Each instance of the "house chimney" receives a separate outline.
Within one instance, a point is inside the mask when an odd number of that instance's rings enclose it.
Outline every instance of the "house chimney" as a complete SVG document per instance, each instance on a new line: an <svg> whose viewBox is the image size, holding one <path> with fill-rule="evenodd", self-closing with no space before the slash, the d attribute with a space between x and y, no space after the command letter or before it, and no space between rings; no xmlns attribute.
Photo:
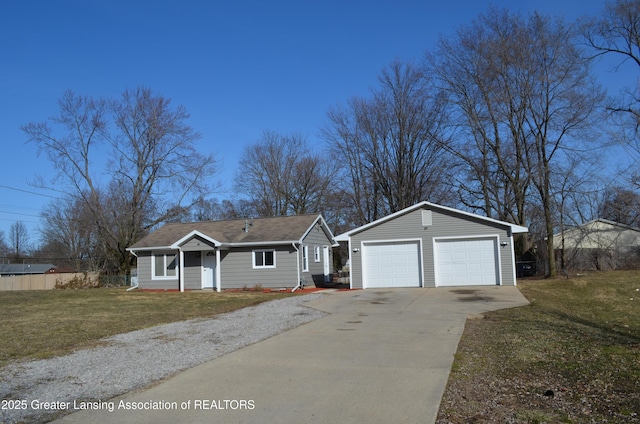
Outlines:
<svg viewBox="0 0 640 424"><path fill-rule="evenodd" d="M249 229L249 224L248 220L245 219L244 232L247 233L248 233Z"/></svg>

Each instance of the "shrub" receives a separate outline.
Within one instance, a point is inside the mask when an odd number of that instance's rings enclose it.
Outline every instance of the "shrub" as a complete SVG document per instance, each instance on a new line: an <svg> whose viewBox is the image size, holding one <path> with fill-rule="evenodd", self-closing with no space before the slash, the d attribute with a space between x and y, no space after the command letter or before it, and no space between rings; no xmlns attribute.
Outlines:
<svg viewBox="0 0 640 424"><path fill-rule="evenodd" d="M92 281L88 274L86 273L81 275L76 275L68 281L64 281L60 279L57 279L55 285L55 289L76 289L95 288L99 286L98 281Z"/></svg>

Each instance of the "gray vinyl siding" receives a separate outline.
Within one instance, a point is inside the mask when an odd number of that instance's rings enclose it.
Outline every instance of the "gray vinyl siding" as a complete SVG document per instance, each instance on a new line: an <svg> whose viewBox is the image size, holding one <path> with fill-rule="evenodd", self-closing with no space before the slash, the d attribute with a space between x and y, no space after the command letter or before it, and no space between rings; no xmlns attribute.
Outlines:
<svg viewBox="0 0 640 424"><path fill-rule="evenodd" d="M297 253L292 245L286 246L277 246L249 248L236 248L232 250L222 251L221 257L220 268L222 289L233 289L252 288L258 285L265 289L286 288L294 288L297 284ZM254 250L275 250L275 268L253 268L253 254Z"/></svg>
<svg viewBox="0 0 640 424"><path fill-rule="evenodd" d="M185 290L196 289L202 289L202 282L201 284L202 277L202 271L201 254L203 253L199 252L184 252L184 280Z"/></svg>
<svg viewBox="0 0 640 424"><path fill-rule="evenodd" d="M161 290L179 290L179 280L177 276L175 279L153 279L152 269L153 265L152 261L153 259L152 252L146 251L138 253L138 269L139 287L140 289Z"/></svg>
<svg viewBox="0 0 640 424"><path fill-rule="evenodd" d="M330 272L332 272L332 266L333 268L331 242L324 231L313 228L303 240L302 246L308 246L308 252L309 256L308 261L309 268L307 272L302 272L303 268L302 253L302 247L300 254L300 268L302 277L305 279L306 286L322 286L324 282L324 253L323 246L327 246L328 248ZM320 250L319 262L315 262L314 248L317 246Z"/></svg>
<svg viewBox="0 0 640 424"><path fill-rule="evenodd" d="M294 288L298 282L297 255L295 249L290 245L284 246L257 248L246 248L221 251L221 257L220 268L222 289L233 289L252 288L258 285L264 288ZM138 252L138 265L139 285L140 289L157 290L179 290L179 279L152 279L152 252ZM184 252L184 277L185 290L202 289L202 265L201 258L202 252ZM271 250L275 250L276 268L253 269L253 250Z"/></svg>
<svg viewBox="0 0 640 424"><path fill-rule="evenodd" d="M137 253L137 262L138 284L140 289L146 289L150 288L151 282L152 271L151 270L151 252L145 251Z"/></svg>
<svg viewBox="0 0 640 424"><path fill-rule="evenodd" d="M422 250L424 287L435 287L434 260L434 238L492 236L499 235L499 242L508 242L506 247L498 246L501 264L501 285L515 285L512 252L512 240L506 226L495 224L468 216L434 208L432 209L432 226L422 227L422 211L429 208L419 208L406 214L399 216L351 236L351 282L353 288L363 288L361 254L363 247L362 242L373 241L422 239ZM359 252L352 252L357 248Z"/></svg>

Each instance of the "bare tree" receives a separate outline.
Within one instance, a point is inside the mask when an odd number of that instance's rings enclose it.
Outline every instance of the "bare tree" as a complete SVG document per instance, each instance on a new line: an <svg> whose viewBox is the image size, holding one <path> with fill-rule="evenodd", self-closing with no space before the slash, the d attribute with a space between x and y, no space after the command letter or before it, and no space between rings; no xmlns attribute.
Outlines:
<svg viewBox="0 0 640 424"><path fill-rule="evenodd" d="M108 260L105 266L111 272L128 273L132 259L126 248L143 236L152 228L180 213L208 189L207 179L213 172L215 162L212 156L199 154L194 144L201 136L185 123L190 116L183 106L171 107L169 99L155 95L148 88L125 91L120 99L110 101L79 96L70 91L66 92L59 103L61 113L43 123L31 123L22 127L31 142L36 143L40 152L44 152L59 172L57 181L90 212L97 236L96 241ZM108 153L110 158L105 165L103 159Z"/></svg>
<svg viewBox="0 0 640 424"><path fill-rule="evenodd" d="M8 258L9 252L10 254L10 249L6 242L5 235L4 231L0 230L0 257L4 258Z"/></svg>
<svg viewBox="0 0 640 424"><path fill-rule="evenodd" d="M574 155L589 148L583 143L595 134L599 124L598 111L605 96L592 74L588 60L583 59L584 55L576 46L574 29L562 22L535 14L530 18L529 28L532 33L531 44L532 60L525 64L525 69L530 75L531 94L527 114L527 130L531 136L530 148L526 149L528 169L530 169L532 181L538 192L543 209L546 225L547 251L553 252L553 237L555 222L553 218L554 200L554 190L552 184L552 173L567 162L563 157ZM552 277L556 275L555 259L553 254L549 254L548 275Z"/></svg>
<svg viewBox="0 0 640 424"><path fill-rule="evenodd" d="M602 12L598 17L586 18L582 20L581 25L582 34L587 45L593 49L594 57L605 56L618 61L614 70L617 71L626 63L640 67L640 3L636 0L618 0L607 2ZM614 132L611 137L621 141L623 146L628 150L636 162L640 157L640 87L637 80L631 81L620 93L609 100L607 107ZM631 180L636 186L640 185L640 170L633 166Z"/></svg>
<svg viewBox="0 0 640 424"><path fill-rule="evenodd" d="M534 14L525 19L506 11L492 8L467 27L462 27L453 40L443 39L430 59L430 67L448 94L462 138L451 147L467 166L467 178L461 187L473 204L488 215L526 225L528 211L539 209L544 219L544 228L540 238L545 240L548 253L547 274L552 277L556 272L553 251L553 233L557 224L556 199L557 188L553 184L553 175L565 173L571 158L586 150L585 143L593 137L598 123L597 110L605 96L591 74L589 62L578 48L573 28L561 21ZM533 200L539 201L539 207L533 208L528 204ZM529 195L533 189L537 196Z"/></svg>
<svg viewBox="0 0 640 424"><path fill-rule="evenodd" d="M457 130L447 147L462 163L466 172L460 173L457 180L461 201L470 209L482 212L487 216L526 226L525 204L531 182L524 158L527 147L527 136L525 128L528 93L527 74L521 71L523 65L529 58L527 29L523 21L502 11L492 9L486 14L481 16L470 25L460 27L454 37L440 39L434 52L427 55L428 71L438 79L438 85L447 95L452 122Z"/></svg>
<svg viewBox="0 0 640 424"><path fill-rule="evenodd" d="M607 2L603 11L598 17L584 19L581 24L581 30L587 45L595 50L595 56L608 55L617 55L620 59L620 65L625 61L630 61L640 68L640 3L636 0L618 0L611 2ZM617 99L615 103L610 105L610 110L614 112L622 112L629 115L634 124L635 131L640 130L640 92L636 84L626 89L623 96Z"/></svg>
<svg viewBox="0 0 640 424"><path fill-rule="evenodd" d="M345 109L329 111L328 123L322 131L335 156L342 159L343 171L349 183L345 190L350 193L359 224L373 220L389 213L395 212L423 200L443 203L449 200L450 188L448 184L451 169L446 151L442 148L446 118L443 99L432 87L429 80L422 70L412 64L396 61L380 73L378 88L374 89L368 99L353 98Z"/></svg>
<svg viewBox="0 0 640 424"><path fill-rule="evenodd" d="M379 208L382 203L382 197L376 181L373 177L373 170L369 165L364 154L364 146L365 138L358 123L358 117L366 106L366 100L355 98L349 101L348 107L342 108L336 108L328 112L328 123L323 130L323 136L327 141L339 173L337 180L346 181L342 189L342 201L347 203L348 210L343 216L346 226L358 226L377 219L383 215Z"/></svg>
<svg viewBox="0 0 640 424"><path fill-rule="evenodd" d="M13 259L17 260L23 258L27 253L29 240L29 236L27 228L25 224L21 221L18 221L10 226L9 235L10 248L12 253Z"/></svg>
<svg viewBox="0 0 640 424"><path fill-rule="evenodd" d="M223 220L235 219L258 216L251 203L245 199L224 199L221 201L217 199L210 199L202 198L197 200L191 208L175 218L172 222L193 222Z"/></svg>
<svg viewBox="0 0 640 424"><path fill-rule="evenodd" d="M265 131L257 142L246 147L240 159L238 172L235 178L235 186L238 192L245 195L254 206L255 213L260 216L271 216L322 212L328 207L329 187L332 176L331 164L321 155L313 152L304 137L296 134L282 135L272 131Z"/></svg>
<svg viewBox="0 0 640 424"><path fill-rule="evenodd" d="M637 190L630 187L626 188L620 186L616 186L607 191L603 200L599 207L599 211L600 217L623 224L638 227L640 226L640 195Z"/></svg>
<svg viewBox="0 0 640 424"><path fill-rule="evenodd" d="M41 231L43 244L41 248L41 254L45 253L79 272L90 271L99 271L105 268L105 252L99 249L100 244L92 213L82 200L76 197L71 197L67 199L60 199L52 202L45 208L41 214L44 224Z"/></svg>

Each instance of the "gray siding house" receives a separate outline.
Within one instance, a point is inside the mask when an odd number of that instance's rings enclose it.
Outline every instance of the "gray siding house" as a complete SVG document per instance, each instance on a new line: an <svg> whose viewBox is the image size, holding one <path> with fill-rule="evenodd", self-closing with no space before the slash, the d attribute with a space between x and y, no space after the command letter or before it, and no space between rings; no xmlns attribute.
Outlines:
<svg viewBox="0 0 640 424"><path fill-rule="evenodd" d="M350 288L424 287L491 285L516 285L515 260L513 246L513 234L529 232L527 228L427 202L423 202L337 236L336 240L349 243Z"/></svg>
<svg viewBox="0 0 640 424"><path fill-rule="evenodd" d="M265 218L167 224L127 249L137 256L139 289L176 290L210 289L214 290L252 288L258 286L266 289L295 288L302 282L306 285L321 285L332 277L332 247L337 244L332 233L321 215L297 215Z"/></svg>

